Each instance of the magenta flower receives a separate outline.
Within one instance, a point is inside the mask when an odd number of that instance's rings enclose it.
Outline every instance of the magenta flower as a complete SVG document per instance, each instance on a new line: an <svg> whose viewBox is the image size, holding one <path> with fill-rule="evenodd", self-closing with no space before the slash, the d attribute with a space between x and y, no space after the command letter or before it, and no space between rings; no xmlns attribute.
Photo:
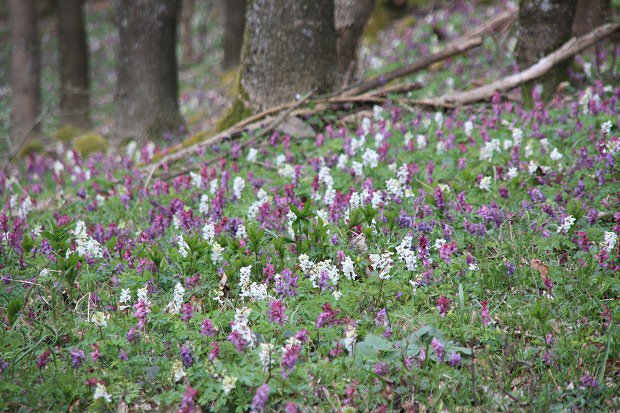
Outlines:
<svg viewBox="0 0 620 413"><path fill-rule="evenodd" d="M210 318L206 318L202 323L201 328L201 334L207 336L212 337L216 335L217 331L212 322Z"/></svg>
<svg viewBox="0 0 620 413"><path fill-rule="evenodd" d="M301 352L302 348L301 344L296 344L294 345L289 345L285 347L281 362L282 375L283 379L286 379L288 374L292 371L296 363Z"/></svg>
<svg viewBox="0 0 620 413"><path fill-rule="evenodd" d="M269 317L269 321L282 325L288 320L288 318L285 313L286 308L281 300L275 300L270 303Z"/></svg>
<svg viewBox="0 0 620 413"><path fill-rule="evenodd" d="M431 345L436 356L439 360L439 361L443 363L444 361L445 352L444 351L444 347L442 343L434 337L433 338L431 342Z"/></svg>
<svg viewBox="0 0 620 413"><path fill-rule="evenodd" d="M182 397L181 403L179 409L179 413L190 413L194 411L194 400L198 394L197 390L194 389L188 385Z"/></svg>
<svg viewBox="0 0 620 413"><path fill-rule="evenodd" d="M46 367L49 362L49 356L51 355L51 351L49 350L45 350L47 351L42 352L37 361L37 367L40 369Z"/></svg>
<svg viewBox="0 0 620 413"><path fill-rule="evenodd" d="M481 302L482 307L481 310L481 316L482 322L484 326L488 326L489 325L491 320L488 308L488 300L487 302L486 300Z"/></svg>
<svg viewBox="0 0 620 413"><path fill-rule="evenodd" d="M191 302L185 302L181 307L181 312L180 319L183 321L188 322L193 318L194 314L194 310L193 306Z"/></svg>
<svg viewBox="0 0 620 413"><path fill-rule="evenodd" d="M189 343L185 343L180 349L180 356L182 360L184 367L188 368L192 366L194 362L193 355L192 351L189 345Z"/></svg>
<svg viewBox="0 0 620 413"><path fill-rule="evenodd" d="M264 411L268 399L269 391L270 393L270 388L267 384L263 384L257 389L251 405L252 412L260 412Z"/></svg>
<svg viewBox="0 0 620 413"><path fill-rule="evenodd" d="M437 303L436 307L438 311L439 311L442 318L445 317L450 308L451 300L444 295L443 295L437 299L436 302Z"/></svg>

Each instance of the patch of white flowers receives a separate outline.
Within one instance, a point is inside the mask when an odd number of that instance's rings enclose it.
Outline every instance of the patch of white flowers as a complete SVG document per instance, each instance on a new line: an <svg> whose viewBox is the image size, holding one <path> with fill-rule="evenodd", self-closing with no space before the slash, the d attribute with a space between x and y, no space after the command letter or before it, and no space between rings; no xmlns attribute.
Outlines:
<svg viewBox="0 0 620 413"><path fill-rule="evenodd" d="M175 286L173 294L173 298L171 302L169 302L166 308L170 314L177 314L180 312L184 297L185 290L181 283L177 282L176 286Z"/></svg>
<svg viewBox="0 0 620 413"><path fill-rule="evenodd" d="M244 189L246 184L244 179L243 178L238 176L234 179L233 184L233 193L235 197L235 198L239 199L242 197L242 193Z"/></svg>
<svg viewBox="0 0 620 413"><path fill-rule="evenodd" d="M563 221L561 225L559 225L557 229L557 233L567 233L574 224L576 220L572 215L568 215Z"/></svg>
<svg viewBox="0 0 620 413"><path fill-rule="evenodd" d="M393 265L393 261L391 257L393 253L388 251L380 255L378 254L370 254L369 258L370 258L374 270L378 273L378 278L386 280L390 278L390 271Z"/></svg>
<svg viewBox="0 0 620 413"><path fill-rule="evenodd" d="M413 238L408 235L403 238L400 244L396 247L396 251L399 257L405 264L407 270L411 271L415 271L417 268L417 258L414 251L411 249L412 243Z"/></svg>
<svg viewBox="0 0 620 413"><path fill-rule="evenodd" d="M240 283L241 292L240 296L244 298L248 298L252 300L260 301L270 298L267 291L267 286L264 284L259 284L255 282L250 283L250 277L252 266L241 267L240 271Z"/></svg>
<svg viewBox="0 0 620 413"><path fill-rule="evenodd" d="M101 246L98 241L97 241L88 235L86 229L85 225L83 221L78 221L75 229L73 232L76 237L76 251L80 256L84 256L88 255L92 257L101 258L103 255Z"/></svg>
<svg viewBox="0 0 620 413"><path fill-rule="evenodd" d="M611 253L617 244L618 238L617 234L613 232L606 231L604 234L604 237L601 243L601 247L608 253Z"/></svg>
<svg viewBox="0 0 620 413"><path fill-rule="evenodd" d="M311 281L314 288L318 288L320 279L324 276L328 278L332 285L337 286L340 277L338 269L330 261L326 260L317 263L313 263L305 253L299 256L300 267L305 274Z"/></svg>

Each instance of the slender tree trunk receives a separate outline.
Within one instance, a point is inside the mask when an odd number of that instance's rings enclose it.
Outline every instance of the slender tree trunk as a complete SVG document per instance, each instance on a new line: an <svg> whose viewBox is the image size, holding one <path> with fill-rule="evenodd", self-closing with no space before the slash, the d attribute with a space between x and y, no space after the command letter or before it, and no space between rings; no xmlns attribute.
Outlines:
<svg viewBox="0 0 620 413"><path fill-rule="evenodd" d="M356 77L359 71L358 52L359 44L367 22L373 10L374 6L375 0L335 0L335 26L337 34L337 52L339 79L345 87L350 81L352 77Z"/></svg>
<svg viewBox="0 0 620 413"><path fill-rule="evenodd" d="M240 93L246 107L255 112L290 101L297 95L315 90L319 93L328 92L334 88L337 76L336 37L334 22L334 0L300 0L292 2L288 0L251 0L248 5L247 21L240 82Z"/></svg>
<svg viewBox="0 0 620 413"><path fill-rule="evenodd" d="M181 13L182 47L182 53L183 63L187 64L194 63L196 56L194 48L192 28L192 19L194 12L194 0L183 0Z"/></svg>
<svg viewBox="0 0 620 413"><path fill-rule="evenodd" d="M525 69L534 64L542 57L556 49L572 37L572 24L576 8L577 0L521 0L519 11L519 30L516 48L516 57L521 70ZM559 83L568 79L568 69L572 61L568 61L558 65L541 79L537 82L543 85L542 97L546 100L552 97ZM533 85L530 83L522 87L522 97L526 106L531 106L532 102L531 94Z"/></svg>
<svg viewBox="0 0 620 413"><path fill-rule="evenodd" d="M246 0L224 0L225 10L224 54L222 66L225 69L230 69L239 65L240 61L245 26L246 4Z"/></svg>
<svg viewBox="0 0 620 413"><path fill-rule="evenodd" d="M61 123L73 125L85 129L89 127L89 97L88 50L83 9L84 0L59 0L58 5L60 56L60 76L61 84L60 107L62 114Z"/></svg>
<svg viewBox="0 0 620 413"><path fill-rule="evenodd" d="M14 144L20 144L31 135L36 135L41 130L37 121L41 110L40 83L40 55L35 0L9 0L9 10L11 30L11 43L12 47L11 60L11 78L12 100L11 123L11 136Z"/></svg>
<svg viewBox="0 0 620 413"><path fill-rule="evenodd" d="M116 128L120 137L132 137L140 139L148 136L157 137L166 130L175 130L181 123L178 101L178 80L176 50L176 22L179 5L179 0L116 0L118 22L120 37L119 56L117 66L116 111Z"/></svg>

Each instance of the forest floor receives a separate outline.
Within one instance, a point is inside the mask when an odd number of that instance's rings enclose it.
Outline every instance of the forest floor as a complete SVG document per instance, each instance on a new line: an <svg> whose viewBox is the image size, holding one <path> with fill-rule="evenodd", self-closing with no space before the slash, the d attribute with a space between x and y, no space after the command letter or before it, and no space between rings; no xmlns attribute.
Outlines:
<svg viewBox="0 0 620 413"><path fill-rule="evenodd" d="M313 131L306 139L256 131L207 147L150 174L148 166L168 152L168 146L186 136L172 136L164 143L133 144L84 157L60 145L52 155L31 154L19 168L0 171L0 395L0 409L28 411L212 411L560 411L612 411L620 409L620 245L620 169L620 88L617 81L619 49L602 41L597 62L586 52L574 60L572 83L551 102L536 101L532 110L522 108L518 92L494 96L493 101L446 111L428 111L393 100L382 106L355 106L313 114L303 120ZM429 55L502 7L445 5L421 11L391 26L364 47L369 76ZM410 98L426 98L484 83L513 72L515 26L485 39L482 46L405 79L421 82L425 88L408 93ZM207 74L217 73L217 55L182 72L183 109L192 133L207 129L227 103L225 88L213 92ZM108 26L92 38L95 59L107 68L100 73L93 119L102 134L112 116L113 55L105 45L115 44ZM53 120L45 129L53 136Z"/></svg>

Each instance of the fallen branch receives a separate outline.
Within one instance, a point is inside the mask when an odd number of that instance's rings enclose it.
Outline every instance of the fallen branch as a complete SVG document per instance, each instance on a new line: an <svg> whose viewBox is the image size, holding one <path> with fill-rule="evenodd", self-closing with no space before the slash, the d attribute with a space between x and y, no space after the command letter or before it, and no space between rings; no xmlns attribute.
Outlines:
<svg viewBox="0 0 620 413"><path fill-rule="evenodd" d="M399 78L406 76L424 69L438 62L458 54L466 52L482 44L484 35L493 32L516 19L517 13L517 9L509 9L499 14L492 19L467 32L462 36L448 43L444 49L430 55L423 57L414 63L383 74L378 75L363 82L359 85L348 89L343 92L341 96L351 96L361 94Z"/></svg>
<svg viewBox="0 0 620 413"><path fill-rule="evenodd" d="M463 105L489 100L497 90L501 92L512 89L523 84L541 77L551 70L554 66L560 63L583 50L591 46L600 40L612 34L620 29L620 23L613 23L600 26L584 36L577 38L573 38L556 51L542 58L534 65L523 71L469 91L447 94L434 99L419 101L418 103L425 106L442 107L451 107Z"/></svg>

